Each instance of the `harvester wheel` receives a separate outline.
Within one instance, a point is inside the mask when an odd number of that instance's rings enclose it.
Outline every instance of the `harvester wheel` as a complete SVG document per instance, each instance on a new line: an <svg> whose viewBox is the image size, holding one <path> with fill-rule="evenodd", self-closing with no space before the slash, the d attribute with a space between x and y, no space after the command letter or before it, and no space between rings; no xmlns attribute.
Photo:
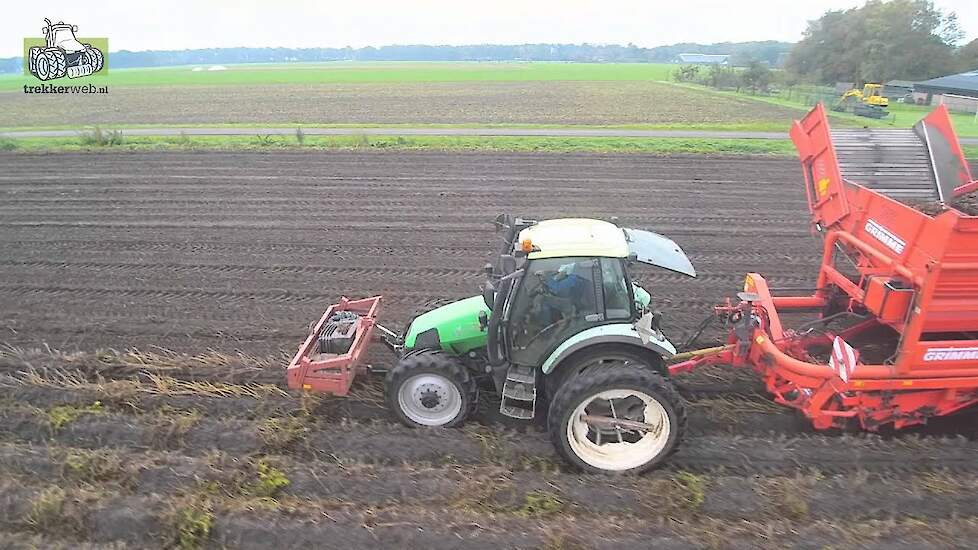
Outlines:
<svg viewBox="0 0 978 550"><path fill-rule="evenodd" d="M684 402L673 385L661 375L648 368L639 368L635 365L618 364L589 369L566 381L555 395L549 410L548 425L552 442L560 455L571 464L587 472L638 474L653 468L677 449L686 426L686 412Z"/></svg>
<svg viewBox="0 0 978 550"><path fill-rule="evenodd" d="M408 427L455 427L463 422L476 401L476 384L466 367L453 357L441 351L427 350L403 357L395 367L388 372L385 382L388 405L398 419Z"/></svg>

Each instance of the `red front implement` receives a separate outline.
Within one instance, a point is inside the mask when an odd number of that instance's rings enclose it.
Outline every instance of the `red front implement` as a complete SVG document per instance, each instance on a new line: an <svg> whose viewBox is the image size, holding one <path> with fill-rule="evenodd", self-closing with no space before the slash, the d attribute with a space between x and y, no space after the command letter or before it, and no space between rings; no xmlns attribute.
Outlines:
<svg viewBox="0 0 978 550"><path fill-rule="evenodd" d="M346 396L354 379L361 369L360 360L371 338L381 300L381 295L369 298L351 301L343 297L340 302L329 307L303 343L289 365L287 371L288 388L317 392L324 392L339 396ZM320 340L324 327L333 321L350 334L349 348L341 353L324 352L320 347ZM337 322L334 316L345 312L351 314Z"/></svg>
<svg viewBox="0 0 978 550"><path fill-rule="evenodd" d="M671 373L682 373L710 363L749 367L760 373L776 401L803 411L817 428L842 427L854 419L867 430L891 423L897 428L926 422L930 417L948 414L978 402L978 218L953 209L954 198L977 189L943 106L909 130L831 130L821 104L792 127L791 136L799 151L814 229L824 237L823 257L814 294L807 296L775 296L761 274L748 274L740 303L717 306L716 314L734 325L726 347L687 354L693 358L670 366ZM817 320L794 330L785 328L781 316L788 312L815 312ZM841 318L851 323L831 331L829 324ZM937 213L931 216L909 205Z"/></svg>

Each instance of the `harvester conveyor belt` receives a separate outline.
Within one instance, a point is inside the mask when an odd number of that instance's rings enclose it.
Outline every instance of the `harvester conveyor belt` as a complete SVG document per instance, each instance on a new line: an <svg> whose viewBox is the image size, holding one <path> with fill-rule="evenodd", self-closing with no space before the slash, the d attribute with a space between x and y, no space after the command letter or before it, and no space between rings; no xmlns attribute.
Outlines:
<svg viewBox="0 0 978 550"><path fill-rule="evenodd" d="M910 129L832 129L831 135L842 177L849 181L874 190L901 202L920 202L935 201L939 199L929 153L926 144Z"/></svg>

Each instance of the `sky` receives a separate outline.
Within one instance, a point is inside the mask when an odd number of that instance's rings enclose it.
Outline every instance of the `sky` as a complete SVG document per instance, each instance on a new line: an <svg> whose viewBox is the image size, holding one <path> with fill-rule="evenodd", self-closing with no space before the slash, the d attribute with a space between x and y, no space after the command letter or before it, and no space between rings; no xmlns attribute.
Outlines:
<svg viewBox="0 0 978 550"><path fill-rule="evenodd" d="M79 36L109 37L110 50L161 50L243 46L258 47L357 47L395 44L566 43L632 43L646 47L685 42L711 43L759 40L799 41L808 20L817 19L824 11L861 6L861 0L733 0L719 1L697 0L674 1L654 0L363 0L359 1L239 0L45 0L41 2L14 1L3 6L0 21L0 57L20 56L24 36L40 36L44 17L79 25ZM968 40L978 37L978 0L935 0L937 7L957 13Z"/></svg>

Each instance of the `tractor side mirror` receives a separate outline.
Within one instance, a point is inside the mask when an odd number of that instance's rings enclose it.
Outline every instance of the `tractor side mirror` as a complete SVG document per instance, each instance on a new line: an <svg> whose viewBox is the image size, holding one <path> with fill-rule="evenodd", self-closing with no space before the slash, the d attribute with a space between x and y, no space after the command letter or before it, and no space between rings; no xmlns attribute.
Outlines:
<svg viewBox="0 0 978 550"><path fill-rule="evenodd" d="M48 33L49 29L48 27L43 27L41 33L45 35Z"/></svg>
<svg viewBox="0 0 978 550"><path fill-rule="evenodd" d="M72 31L74 32L78 32L78 26L76 25L72 25Z"/></svg>

